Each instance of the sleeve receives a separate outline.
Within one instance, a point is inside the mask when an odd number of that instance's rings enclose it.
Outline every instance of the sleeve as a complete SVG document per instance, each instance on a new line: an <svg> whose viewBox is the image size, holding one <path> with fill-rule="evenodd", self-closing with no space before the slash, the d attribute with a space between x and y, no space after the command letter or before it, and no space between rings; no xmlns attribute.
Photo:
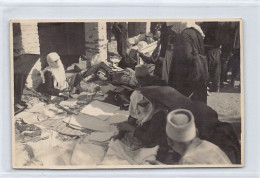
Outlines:
<svg viewBox="0 0 260 178"><path fill-rule="evenodd" d="M154 50L152 54L152 58L153 62L156 62L160 56L161 46L161 42L159 41L157 46L155 50Z"/></svg>
<svg viewBox="0 0 260 178"><path fill-rule="evenodd" d="M148 127L145 129L144 129L141 127L137 127L134 132L134 136L141 140L143 143L148 145L149 144L158 136L161 131L165 129L165 119L166 115L161 112L157 112L153 117L149 122L149 123ZM148 123L144 123L144 124L148 124Z"/></svg>
<svg viewBox="0 0 260 178"><path fill-rule="evenodd" d="M153 55L149 56L144 55L146 54L140 53L139 55L145 63L152 63L153 61Z"/></svg>
<svg viewBox="0 0 260 178"><path fill-rule="evenodd" d="M45 80L45 92L51 95L58 96L59 96L60 89L59 91L59 89L55 89L54 86L53 81L53 77L50 71L46 71L44 74Z"/></svg>
<svg viewBox="0 0 260 178"><path fill-rule="evenodd" d="M183 58L188 64L192 62L193 60L193 42L191 36L185 33L183 33L182 40L181 50L183 55Z"/></svg>

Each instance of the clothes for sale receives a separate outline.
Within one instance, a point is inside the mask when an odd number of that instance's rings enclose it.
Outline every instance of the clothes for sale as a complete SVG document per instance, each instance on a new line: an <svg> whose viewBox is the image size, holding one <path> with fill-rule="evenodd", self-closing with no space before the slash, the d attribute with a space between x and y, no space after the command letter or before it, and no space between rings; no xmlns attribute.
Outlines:
<svg viewBox="0 0 260 178"><path fill-rule="evenodd" d="M108 132L93 132L85 138L89 140L89 141L102 142L108 142L113 136L117 134L118 133L116 133L112 131Z"/></svg>
<svg viewBox="0 0 260 178"><path fill-rule="evenodd" d="M113 115L108 118L109 123L111 124L115 124L125 122L128 120L129 115L129 111L121 110L117 111L113 114Z"/></svg>
<svg viewBox="0 0 260 178"><path fill-rule="evenodd" d="M106 119L114 114L114 112L115 112L119 110L120 108L117 106L106 103L100 101L94 100L86 106L81 110L81 113L89 115L97 118L101 120L108 120Z"/></svg>
<svg viewBox="0 0 260 178"><path fill-rule="evenodd" d="M45 128L56 131L65 135L77 136L81 136L87 134L79 130L73 129L70 127L68 127L66 122L64 122L68 117L64 118L66 119L48 119L43 121L39 123L37 123L37 126Z"/></svg>
<svg viewBox="0 0 260 178"><path fill-rule="evenodd" d="M70 165L83 165L81 166L88 165L97 165L101 163L104 157L105 153L105 149L101 146L89 143L87 143L79 142L75 147L72 154L70 163L72 164Z"/></svg>
<svg viewBox="0 0 260 178"><path fill-rule="evenodd" d="M72 99L68 99L68 100L60 102L60 105L64 107L71 108L75 108L77 105L77 101L79 100Z"/></svg>
<svg viewBox="0 0 260 178"><path fill-rule="evenodd" d="M82 130L83 129L88 129L94 131L106 132L111 131L112 128L109 122L107 121L103 121L92 116L80 113L81 114L75 115L73 115L65 119L64 122L69 123L70 128L71 127ZM74 130L76 129L72 129Z"/></svg>
<svg viewBox="0 0 260 178"><path fill-rule="evenodd" d="M110 148L119 160L125 160L132 165L139 165L144 164L148 161L151 161L156 159L157 149L158 151L159 146L156 146L152 148L143 148L133 151L131 150L125 145L120 141L118 140L115 141L111 140L109 144L109 150ZM108 161L105 156L105 158L102 164L103 164ZM110 157L112 156L110 155L109 155ZM111 155L111 152L110 153Z"/></svg>

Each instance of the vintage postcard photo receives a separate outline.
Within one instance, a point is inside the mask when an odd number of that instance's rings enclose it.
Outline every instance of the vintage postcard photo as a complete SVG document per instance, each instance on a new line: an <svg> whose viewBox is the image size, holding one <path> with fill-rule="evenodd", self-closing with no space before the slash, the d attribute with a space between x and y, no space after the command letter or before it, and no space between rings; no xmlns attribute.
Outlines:
<svg viewBox="0 0 260 178"><path fill-rule="evenodd" d="M186 167L244 167L243 59L242 20L238 19L123 19L106 20L10 20L10 45L12 104L12 167L19 169L93 169L116 168L163 168Z"/></svg>

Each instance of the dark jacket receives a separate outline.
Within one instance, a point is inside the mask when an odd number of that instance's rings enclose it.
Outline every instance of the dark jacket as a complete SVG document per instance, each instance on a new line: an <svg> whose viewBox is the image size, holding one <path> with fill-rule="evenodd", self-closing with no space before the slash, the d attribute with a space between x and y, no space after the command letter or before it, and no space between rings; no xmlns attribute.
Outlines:
<svg viewBox="0 0 260 178"><path fill-rule="evenodd" d="M176 35L176 39L174 43L174 53L170 69L169 78L169 85L176 89L183 94L188 97L193 93L194 100L202 101L206 104L207 96L207 89L206 82L207 84L207 79L199 81L195 81L194 78L196 77L194 71L196 71L194 67L203 68L203 66L199 67L194 65L194 59L197 58L196 53L201 56L205 56L205 52L203 38L201 34L196 30L192 28L189 28L184 30L180 35ZM208 72L207 70L204 71ZM204 74L207 75L207 73Z"/></svg>

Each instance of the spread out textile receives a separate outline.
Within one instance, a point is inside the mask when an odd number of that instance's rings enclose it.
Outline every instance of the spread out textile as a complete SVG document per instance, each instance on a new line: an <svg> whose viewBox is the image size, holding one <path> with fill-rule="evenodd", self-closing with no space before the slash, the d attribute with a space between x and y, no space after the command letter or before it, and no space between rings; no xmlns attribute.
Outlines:
<svg viewBox="0 0 260 178"><path fill-rule="evenodd" d="M85 129L83 128L89 129L95 131L97 131L106 132L111 130L111 126L109 122L107 121L103 121L86 114L79 113L78 115L73 115L65 119L64 118L64 122L69 123L69 127L70 126L76 129Z"/></svg>
<svg viewBox="0 0 260 178"><path fill-rule="evenodd" d="M112 116L114 112L120 109L118 106L113 105L106 103L100 101L94 100L86 106L81 110L81 113L96 117L97 118L102 120L106 120L109 116Z"/></svg>
<svg viewBox="0 0 260 178"><path fill-rule="evenodd" d="M111 140L109 144L109 146L110 152L108 149L108 154L106 155L102 164L105 164L110 162L109 159L111 158L115 159L118 158L120 163L123 160L127 160L128 164L134 165L138 164L138 165L142 164L146 164L147 161L156 160L156 156L159 146L156 146L152 148L143 148L133 151L131 150L119 140L113 141L115 140ZM116 160L112 162L117 162ZM112 155L114 154L115 156Z"/></svg>
<svg viewBox="0 0 260 178"><path fill-rule="evenodd" d="M104 157L105 153L105 149L101 146L89 143L81 143L79 142L75 147L75 148L72 154L71 160L71 164L74 165L96 165L101 163Z"/></svg>
<svg viewBox="0 0 260 178"><path fill-rule="evenodd" d="M117 111L113 114L113 115L108 118L109 123L111 124L115 124L125 122L128 120L129 115L129 111L121 110Z"/></svg>

